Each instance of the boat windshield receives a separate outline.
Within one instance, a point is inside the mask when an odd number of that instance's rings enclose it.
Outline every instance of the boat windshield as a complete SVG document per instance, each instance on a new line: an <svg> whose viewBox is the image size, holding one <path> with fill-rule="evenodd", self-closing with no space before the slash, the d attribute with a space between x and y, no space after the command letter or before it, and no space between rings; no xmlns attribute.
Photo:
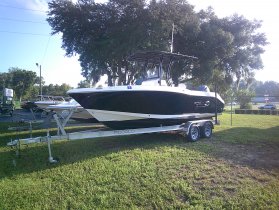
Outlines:
<svg viewBox="0 0 279 210"><path fill-rule="evenodd" d="M139 52L132 55L128 57L128 60L132 62L136 62L141 65L144 69L144 75L142 75L142 79L144 80L159 79L158 82L159 85L162 85L161 81L164 80L166 81L167 85L171 85L172 82L170 70L174 62L185 61L186 61L187 66L188 65L198 58L195 57L181 54L165 52L161 51L152 51L148 52Z"/></svg>

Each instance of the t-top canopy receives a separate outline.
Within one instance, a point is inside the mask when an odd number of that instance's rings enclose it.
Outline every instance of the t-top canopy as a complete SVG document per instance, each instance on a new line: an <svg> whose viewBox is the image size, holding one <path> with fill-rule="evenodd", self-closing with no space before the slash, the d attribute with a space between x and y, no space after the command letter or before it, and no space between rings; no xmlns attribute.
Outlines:
<svg viewBox="0 0 279 210"><path fill-rule="evenodd" d="M146 52L139 52L132 55L128 57L128 59L129 61L144 62L156 64L163 63L165 64L168 63L175 61L182 60L196 60L197 58L193 56L191 56L180 54L167 52L161 51L150 51Z"/></svg>

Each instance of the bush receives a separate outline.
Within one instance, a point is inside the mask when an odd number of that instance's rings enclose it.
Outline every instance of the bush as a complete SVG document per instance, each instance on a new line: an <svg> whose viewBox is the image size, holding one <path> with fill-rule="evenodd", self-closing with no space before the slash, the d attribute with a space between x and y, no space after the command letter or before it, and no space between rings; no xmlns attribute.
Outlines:
<svg viewBox="0 0 279 210"><path fill-rule="evenodd" d="M247 90L238 90L236 94L237 101L238 101L240 105L240 109L252 109L252 105L250 104L252 97L254 97L255 94L254 93Z"/></svg>
<svg viewBox="0 0 279 210"><path fill-rule="evenodd" d="M246 104L241 104L240 109L252 109L252 104L248 103Z"/></svg>

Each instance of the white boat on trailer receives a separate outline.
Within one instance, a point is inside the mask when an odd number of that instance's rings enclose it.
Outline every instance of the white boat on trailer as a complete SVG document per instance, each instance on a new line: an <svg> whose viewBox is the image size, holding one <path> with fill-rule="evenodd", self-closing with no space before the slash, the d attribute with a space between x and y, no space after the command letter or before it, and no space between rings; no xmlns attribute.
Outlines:
<svg viewBox="0 0 279 210"><path fill-rule="evenodd" d="M39 100L34 103L36 104L39 109L44 110L49 106L51 105L55 105L59 104L63 102L65 102L65 100L63 96L56 96L42 95L37 96L40 98Z"/></svg>
<svg viewBox="0 0 279 210"><path fill-rule="evenodd" d="M191 63L195 57L172 53L164 52L146 52L144 53L137 53L129 57L129 61L142 62L146 68L150 62L156 68L150 69L146 69L146 72L152 73L156 73L155 78L152 74L152 79L148 78L139 85L116 86L112 87L96 88L85 88L69 90L68 94L73 98L100 122L113 129L141 128L148 127L164 126L181 124L191 120L206 119L210 119L218 113L222 113L224 106L224 101L217 93L211 92L189 90L184 87L177 87L166 85L171 83L170 72L170 68L175 61L185 60ZM163 67L165 67L166 77L163 79Z"/></svg>

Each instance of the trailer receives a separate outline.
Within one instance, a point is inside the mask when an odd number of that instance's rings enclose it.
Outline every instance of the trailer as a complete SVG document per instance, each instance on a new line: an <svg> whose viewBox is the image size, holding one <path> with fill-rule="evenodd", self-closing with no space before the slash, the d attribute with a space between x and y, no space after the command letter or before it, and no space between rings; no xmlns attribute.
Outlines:
<svg viewBox="0 0 279 210"><path fill-rule="evenodd" d="M193 142L197 141L201 138L210 138L212 135L212 130L217 121L212 119L204 119L189 121L179 125L166 126L143 128L132 129L118 130L109 130L105 127L93 130L82 131L78 132L68 133L64 130L68 119L60 119L56 113L51 114L57 125L58 130L57 135L51 136L49 127L48 129L47 127L46 136L32 137L32 123L29 123L30 138L20 139L11 140L7 145L16 149L16 155L19 156L20 146L25 145L36 143L47 143L48 147L48 151L49 155L48 160L51 163L56 163L59 161L53 157L51 147L53 141L69 140L69 141L85 139L91 139L107 137L112 137L121 136L142 134L175 131L184 134L187 139Z"/></svg>

